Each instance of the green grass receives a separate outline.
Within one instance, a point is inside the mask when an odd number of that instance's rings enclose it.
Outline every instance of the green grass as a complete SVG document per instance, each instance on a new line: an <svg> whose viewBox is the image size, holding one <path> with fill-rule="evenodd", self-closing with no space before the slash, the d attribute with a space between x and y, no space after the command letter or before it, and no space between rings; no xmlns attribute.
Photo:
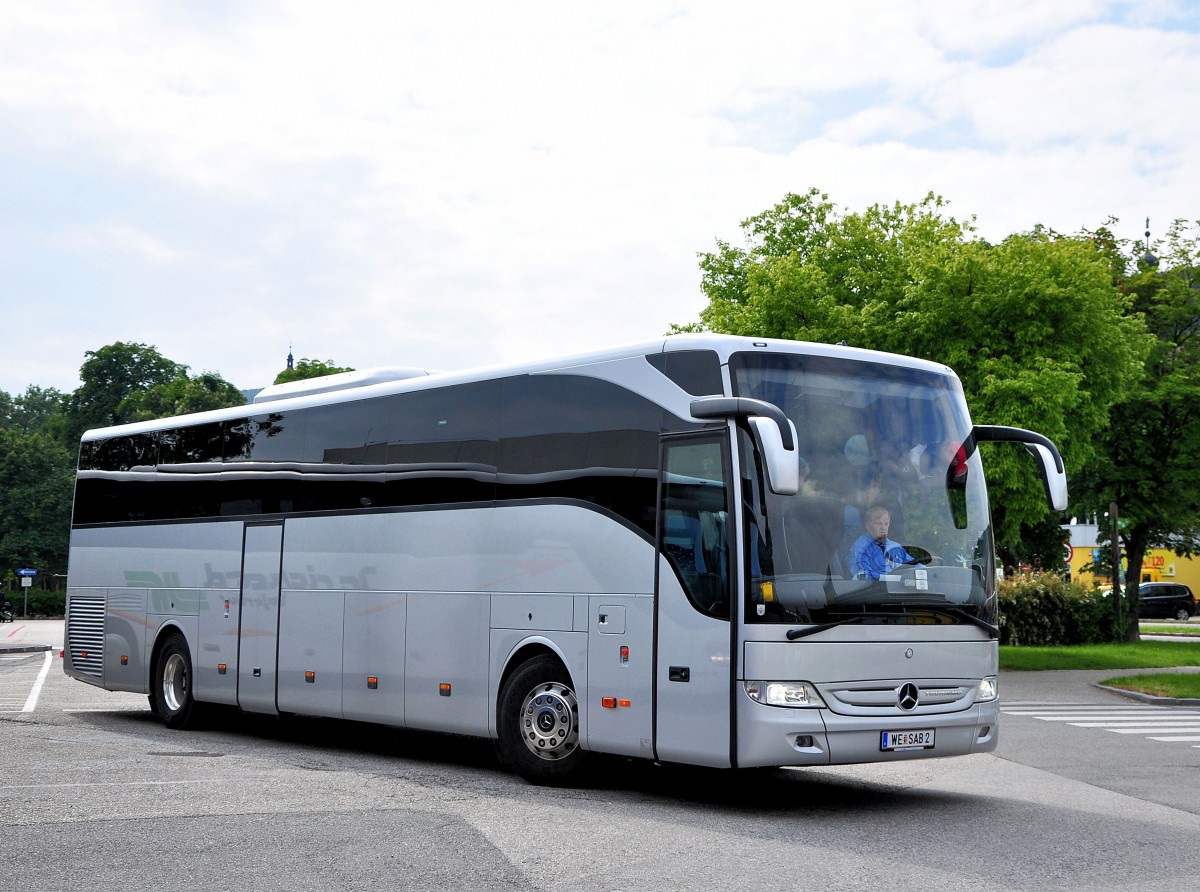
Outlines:
<svg viewBox="0 0 1200 892"><path fill-rule="evenodd" d="M1183 699L1200 699L1200 673L1163 673L1126 677L1121 677L1105 680L1101 684L1122 689L1141 692L1155 696Z"/></svg>
<svg viewBox="0 0 1200 892"><path fill-rule="evenodd" d="M1195 625L1182 623L1174 624L1141 624L1140 629L1143 634L1168 635L1177 635L1183 637L1200 637L1200 624Z"/></svg>
<svg viewBox="0 0 1200 892"><path fill-rule="evenodd" d="M1001 670L1069 670L1102 669L1165 668L1184 666L1200 666L1200 643L1165 641L1144 641L1139 643L1108 644L1053 647L1000 647L999 661Z"/></svg>

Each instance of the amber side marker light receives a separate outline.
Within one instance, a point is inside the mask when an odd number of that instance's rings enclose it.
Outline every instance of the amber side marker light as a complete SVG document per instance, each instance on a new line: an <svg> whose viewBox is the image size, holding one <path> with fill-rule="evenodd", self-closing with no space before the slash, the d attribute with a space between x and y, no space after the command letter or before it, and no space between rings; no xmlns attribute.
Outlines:
<svg viewBox="0 0 1200 892"><path fill-rule="evenodd" d="M445 697L451 697L451 683L439 683L439 695Z"/></svg>
<svg viewBox="0 0 1200 892"><path fill-rule="evenodd" d="M315 683L315 672L311 671L305 671L305 682L310 684Z"/></svg>
<svg viewBox="0 0 1200 892"><path fill-rule="evenodd" d="M372 690L376 690L378 687L378 678L373 676L367 678L367 685L368 689Z"/></svg>

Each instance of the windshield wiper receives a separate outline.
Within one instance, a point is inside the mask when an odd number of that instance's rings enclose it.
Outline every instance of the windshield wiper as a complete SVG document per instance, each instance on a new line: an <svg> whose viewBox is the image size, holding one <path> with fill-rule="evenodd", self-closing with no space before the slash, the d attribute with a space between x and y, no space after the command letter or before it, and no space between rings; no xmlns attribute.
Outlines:
<svg viewBox="0 0 1200 892"><path fill-rule="evenodd" d="M903 618L903 614L875 612L857 614L837 621L816 625L801 629L790 629L786 634L788 640L794 641L832 629L843 625L860 623L867 618L889 617L894 618Z"/></svg>
<svg viewBox="0 0 1200 892"><path fill-rule="evenodd" d="M990 638L999 640L1000 636L1000 631L998 627L991 624L984 620L972 615L961 608L955 607L943 607L938 608L943 612L959 618L987 632Z"/></svg>
<svg viewBox="0 0 1200 892"><path fill-rule="evenodd" d="M794 641L844 625L861 623L866 618L904 618L904 614L875 612L858 614L841 620L787 631L786 636L788 640ZM938 611L955 617L987 632L990 638L999 639L1000 629L960 608L938 605Z"/></svg>

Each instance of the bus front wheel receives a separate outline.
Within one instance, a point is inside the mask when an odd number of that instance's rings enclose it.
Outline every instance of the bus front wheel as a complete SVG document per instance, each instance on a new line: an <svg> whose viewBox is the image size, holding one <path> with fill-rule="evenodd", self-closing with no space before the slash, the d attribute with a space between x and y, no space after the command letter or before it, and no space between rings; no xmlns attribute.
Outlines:
<svg viewBox="0 0 1200 892"><path fill-rule="evenodd" d="M155 662L151 694L153 710L168 728L179 729L187 727L192 723L197 708L192 692L192 664L186 640L179 634L172 634L164 643Z"/></svg>
<svg viewBox="0 0 1200 892"><path fill-rule="evenodd" d="M561 783L577 771L584 757L579 745L579 707L565 667L552 655L540 655L522 664L507 681L501 694L498 718L499 747L504 757L520 775L535 784Z"/></svg>

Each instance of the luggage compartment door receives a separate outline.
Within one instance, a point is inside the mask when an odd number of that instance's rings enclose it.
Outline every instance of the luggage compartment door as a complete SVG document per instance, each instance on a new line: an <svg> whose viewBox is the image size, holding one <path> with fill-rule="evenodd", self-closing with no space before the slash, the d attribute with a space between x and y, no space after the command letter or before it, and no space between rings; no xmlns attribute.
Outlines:
<svg viewBox="0 0 1200 892"><path fill-rule="evenodd" d="M238 705L246 711L274 714L278 712L276 701L281 563L282 557L283 523L263 525L247 525L245 529L242 569L238 672Z"/></svg>

